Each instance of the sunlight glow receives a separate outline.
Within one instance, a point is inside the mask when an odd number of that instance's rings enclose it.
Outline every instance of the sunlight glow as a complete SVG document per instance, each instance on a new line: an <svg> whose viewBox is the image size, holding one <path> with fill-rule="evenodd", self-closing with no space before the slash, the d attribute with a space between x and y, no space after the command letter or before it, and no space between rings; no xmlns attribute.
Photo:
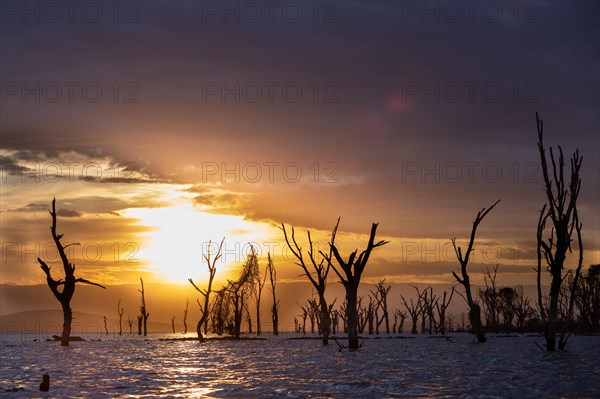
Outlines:
<svg viewBox="0 0 600 399"><path fill-rule="evenodd" d="M131 208L122 212L127 216L141 219L142 223L150 229L145 238L144 243L140 245L140 254L143 259L147 259L150 267L158 276L172 283L185 283L189 277L202 282L207 276L207 268L202 256L202 251L207 249L210 241L216 246L225 236L225 243L223 249L224 254L217 267L217 274L223 276L224 272L234 264L242 262L249 242L263 242L269 237L270 227L266 224L247 221L240 216L213 214L196 210L190 203L166 208Z"/></svg>

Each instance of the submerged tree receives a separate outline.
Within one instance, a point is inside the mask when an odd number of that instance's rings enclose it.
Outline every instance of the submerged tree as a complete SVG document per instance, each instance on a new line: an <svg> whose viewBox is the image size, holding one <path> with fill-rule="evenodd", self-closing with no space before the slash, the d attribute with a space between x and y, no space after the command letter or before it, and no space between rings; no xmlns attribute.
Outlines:
<svg viewBox="0 0 600 399"><path fill-rule="evenodd" d="M568 338L562 332L557 349L556 340L559 298L562 284L566 276L563 271L567 253L572 251L571 244L574 229L576 233L579 253L579 259L575 274L573 288L577 287L583 260L583 247L581 235L582 226L579 220L577 210L577 202L581 184L580 172L582 159L577 148L570 159L570 179L567 183L565 176L565 163L562 148L558 146L559 153L557 160L551 146L550 155L551 169L548 164L543 141L543 122L536 112L536 122L538 137L538 148L540 156L545 190L547 202L542 208L537 228L537 256L538 262L537 269L538 303L542 317L545 323L545 329L544 333L547 351L564 350ZM547 309L542 302L541 273L543 257L546 267L551 276L549 303ZM571 295L566 323L570 323L573 311L574 295ZM548 221L552 224L549 238L542 238Z"/></svg>
<svg viewBox="0 0 600 399"><path fill-rule="evenodd" d="M183 315L184 334L188 333L187 332L187 318L189 306L189 299L190 298L186 299L186 304Z"/></svg>
<svg viewBox="0 0 600 399"><path fill-rule="evenodd" d="M51 275L51 268L43 261L38 256L37 260L46 276L48 286L61 305L63 312L63 328L61 338L61 346L68 346L70 337L72 321L73 317L70 303L75 291L76 283L82 283L97 286L102 288L106 288L101 285L82 278L76 278L74 274L75 272L75 265L69 262L64 249L72 245L80 245L77 243L72 243L64 246L61 242L63 235L56 232L57 216L55 208L55 198L52 201L52 210L49 211L52 218L51 234L61 260L64 272L64 279L55 280ZM59 291L59 286L63 286L61 291Z"/></svg>
<svg viewBox="0 0 600 399"><path fill-rule="evenodd" d="M348 333L349 349L359 349L358 328L358 314L357 309L358 289L361 277L373 249L385 245L389 241L381 240L375 243L375 237L378 223L373 223L371 229L369 240L366 249L357 257L357 249L352 252L346 261L342 256L333 241L330 244L331 249L341 271L332 262L331 256L321 253L331 265L334 271L338 276L346 292L346 310Z"/></svg>
<svg viewBox="0 0 600 399"><path fill-rule="evenodd" d="M279 321L278 316L278 312L280 304L276 297L276 270L274 266L273 261L269 252L268 254L267 273L268 273L272 290L273 304L271 310L273 330L273 335L278 335L278 327Z"/></svg>
<svg viewBox="0 0 600 399"><path fill-rule="evenodd" d="M221 256L222 247L225 239L224 237L220 244L214 259L211 259L211 255L212 243L209 241L207 253L202 255L205 261L206 261L209 272L209 278L207 288L206 290L202 290L194 283L192 278L187 279L191 284L204 298L204 304L197 300L200 310L201 316L198 322L196 330L199 342L203 342L204 338L202 334L202 327L208 323L209 309L210 295L212 291L212 285L216 271L216 263ZM184 321L187 317L187 303L184 317Z"/></svg>
<svg viewBox="0 0 600 399"><path fill-rule="evenodd" d="M145 299L145 294L143 280L144 279L140 278L141 286L141 290L138 290L141 294L140 316L138 316L138 335L143 325L143 335L147 337L147 321L149 317L149 313L147 311Z"/></svg>
<svg viewBox="0 0 600 399"><path fill-rule="evenodd" d="M458 283L464 286L465 292L465 298L469 307L469 320L473 333L476 335L477 341L481 343L486 342L485 332L481 320L481 309L479 303L472 296L470 280L467 272L467 268L471 253L473 249L477 228L483 219L501 200L497 200L493 205L488 208L483 208L478 212L474 221L467 249L463 255L461 247L457 245L456 238L452 238L452 244L461 267L461 272L462 278L457 275L453 270L452 273Z"/></svg>
<svg viewBox="0 0 600 399"><path fill-rule="evenodd" d="M119 299L117 307L119 318L119 335L122 335L122 321L124 310L121 306L121 300Z"/></svg>
<svg viewBox="0 0 600 399"><path fill-rule="evenodd" d="M294 227L291 228L291 242L283 223L282 228L287 245L290 250L296 259L296 264L302 268L303 273L310 281L317 293L319 301L319 317L322 328L322 341L324 345L328 344L331 323L330 319L329 308L325 296L325 292L327 284L327 279L331 266L331 251L328 258L324 256L317 264L316 256L314 249L314 244L311 238L310 230L307 233L309 247L307 252L309 260L305 260L302 248L296 241ZM330 244L332 249L334 244L336 234L340 219L339 218L332 232ZM306 265L310 260L311 269Z"/></svg>

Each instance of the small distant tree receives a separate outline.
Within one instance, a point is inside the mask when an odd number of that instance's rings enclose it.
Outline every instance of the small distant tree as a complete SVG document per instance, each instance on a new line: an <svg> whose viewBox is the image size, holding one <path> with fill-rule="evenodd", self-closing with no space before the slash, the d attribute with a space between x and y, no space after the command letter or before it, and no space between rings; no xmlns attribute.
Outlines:
<svg viewBox="0 0 600 399"><path fill-rule="evenodd" d="M449 296L446 290L443 292L443 296L441 299L441 303L439 300L436 304L436 307L438 315L439 323L439 331L443 336L446 331L446 314L448 307L450 304L455 291L453 286Z"/></svg>
<svg viewBox="0 0 600 399"><path fill-rule="evenodd" d="M295 231L293 227L291 229L291 237L289 237L284 224L282 223L282 230L288 247L296 259L296 264L301 267L303 273L312 284L317 293L319 301L319 311L320 325L323 326L322 333L322 343L327 346L330 333L330 320L329 309L325 295L327 280L331 265L331 251L328 258L324 256L317 264L316 255L314 248L314 244L311 238L310 230L307 233L309 247L307 252L308 260L305 260L302 248L298 243L295 237ZM331 239L331 249L334 244L336 234L340 219L339 218L332 232ZM311 269L306 265L310 261Z"/></svg>
<svg viewBox="0 0 600 399"><path fill-rule="evenodd" d="M387 299L389 293L391 289L391 286L385 286L385 279L378 282L375 286L375 291L371 291L371 294L375 297L377 304L377 309L381 309L382 313L381 320L377 315L376 320L376 328L378 334L379 332L379 326L382 320L385 321L386 334L390 334L390 326L388 304Z"/></svg>
<svg viewBox="0 0 600 399"><path fill-rule="evenodd" d="M129 315L128 316L128 321L127 321L129 328L129 332L130 334L133 333L133 321Z"/></svg>
<svg viewBox="0 0 600 399"><path fill-rule="evenodd" d="M268 254L267 272L269 276L272 292L273 304L271 310L273 330L273 333L276 337L278 334L278 327L279 321L278 316L278 312L280 304L276 297L276 270L274 266L273 261L269 252Z"/></svg>
<svg viewBox="0 0 600 399"><path fill-rule="evenodd" d="M362 275L366 266L372 251L376 248L385 245L389 241L381 240L375 243L375 237L378 223L373 223L371 229L369 240L366 249L357 257L357 250L354 250L346 261L341 255L337 247L333 241L329 244L337 263L337 268L332 262L332 257L327 255L322 252L321 253L331 265L334 271L338 276L345 289L346 293L348 336L349 349L354 350L359 348L358 329L358 316L357 307L358 289Z"/></svg>
<svg viewBox="0 0 600 399"><path fill-rule="evenodd" d="M50 228L52 237L61 260L64 273L64 279L55 280L51 275L51 267L38 257L37 260L46 276L47 283L52 293L61 304L63 312L63 328L61 338L61 346L68 346L69 344L73 316L70 303L75 291L76 284L80 283L92 285L102 288L106 288L101 285L82 278L75 277L75 265L70 263L65 252L66 248L72 245L80 245L77 243L72 243L65 246L60 242L64 234L57 234L57 215L55 207L55 198L52 201L52 210L49 212L52 219L52 224ZM58 291L60 286L62 286L62 291Z"/></svg>
<svg viewBox="0 0 600 399"><path fill-rule="evenodd" d="M485 290L479 290L479 295L482 301L486 317L486 326L489 331L497 332L499 325L500 301L499 291L496 286L496 278L499 265L497 263L492 273L488 268L484 273Z"/></svg>
<svg viewBox="0 0 600 399"><path fill-rule="evenodd" d="M109 333L107 325L107 320L106 316L103 316L104 326L105 331L106 335L109 335Z"/></svg>
<svg viewBox="0 0 600 399"><path fill-rule="evenodd" d="M209 278L207 288L206 290L202 290L194 283L192 278L187 279L191 285L201 294L204 299L203 303L197 300L200 310L201 316L196 329L199 342L204 342L204 338L202 334L202 328L208 322L209 312L210 295L212 291L212 286L216 271L216 263L221 256L222 248L225 238L223 238L215 255L214 259L211 259L212 242L210 240L208 246L207 253L202 255L206 262L209 273ZM187 318L187 303L184 318ZM187 325L186 330L187 332Z"/></svg>
<svg viewBox="0 0 600 399"><path fill-rule="evenodd" d="M143 324L143 335L147 337L147 321L150 315L147 311L145 299L145 294L143 280L144 279L140 278L141 286L141 290L138 290L141 295L140 316L138 316L138 334L141 328Z"/></svg>
<svg viewBox="0 0 600 399"><path fill-rule="evenodd" d="M119 299L117 307L119 318L119 335L122 335L122 321L124 310L121 306L121 300Z"/></svg>
<svg viewBox="0 0 600 399"><path fill-rule="evenodd" d="M411 286L416 290L417 294L416 303L411 296L410 300L410 304L402 294L401 299L407 311L411 318L412 323L411 334L418 334L418 318L422 311L423 306L423 295L416 286Z"/></svg>
<svg viewBox="0 0 600 399"><path fill-rule="evenodd" d="M174 314L171 318L172 333L175 334L175 316Z"/></svg>
<svg viewBox="0 0 600 399"><path fill-rule="evenodd" d="M583 260L583 247L581 235L582 226L578 218L577 203L581 185L580 173L582 162L582 157L576 149L570 160L570 178L567 183L565 176L565 163L562 148L558 146L559 154L556 160L552 146L550 150L551 169L548 163L543 142L543 122L536 112L536 122L538 137L538 149L541 161L542 171L547 203L542 207L537 227L537 264L538 305L545 325L545 333L546 349L551 352L557 349L556 340L559 300L562 284L565 278L563 274L567 252L571 251L572 234L575 230L579 251L579 260L575 272L573 287L577 287ZM542 258L551 277L548 308L542 301L541 274L542 270ZM563 330L558 343L558 350L564 350L568 339ZM573 311L574 295L571 295L566 324L570 324ZM548 222L552 225L549 238L542 238Z"/></svg>
<svg viewBox="0 0 600 399"><path fill-rule="evenodd" d="M485 331L481 322L481 309L479 303L472 296L470 281L467 268L471 253L473 250L477 228L483 219L501 200L497 200L493 205L488 208L482 208L478 213L473 224L469 242L467 249L463 255L461 247L457 245L456 238L452 238L452 244L461 267L461 272L462 278L457 275L453 270L452 273L455 278L465 289L465 298L469 308L469 321L473 332L476 336L478 342L482 343L486 341Z"/></svg>
<svg viewBox="0 0 600 399"><path fill-rule="evenodd" d="M187 320L189 305L189 299L190 298L186 299L186 304L183 315L184 334L187 334Z"/></svg>

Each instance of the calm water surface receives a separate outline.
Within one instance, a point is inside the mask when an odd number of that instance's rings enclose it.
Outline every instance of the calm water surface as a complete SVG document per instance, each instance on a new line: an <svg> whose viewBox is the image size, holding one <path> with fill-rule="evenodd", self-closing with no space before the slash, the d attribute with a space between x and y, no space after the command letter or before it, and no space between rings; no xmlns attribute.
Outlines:
<svg viewBox="0 0 600 399"><path fill-rule="evenodd" d="M160 335L152 335L146 340L130 336L101 341L75 342L68 348L61 347L55 342L34 342L25 336L2 336L0 361L0 396L13 397L100 398L206 397L225 398L306 398L319 397L352 398L600 398L600 337L571 337L567 352L551 354L541 351L534 343L543 341L534 337L492 338L485 344L475 344L468 334L457 334L449 341L420 335L413 339L371 339L357 352L339 351L335 343L324 348L318 340L289 340L269 338L265 341L210 341L202 345L192 341L159 341ZM51 375L51 389L49 393L37 392L44 371ZM24 391L9 393L3 391L15 387L24 387Z"/></svg>

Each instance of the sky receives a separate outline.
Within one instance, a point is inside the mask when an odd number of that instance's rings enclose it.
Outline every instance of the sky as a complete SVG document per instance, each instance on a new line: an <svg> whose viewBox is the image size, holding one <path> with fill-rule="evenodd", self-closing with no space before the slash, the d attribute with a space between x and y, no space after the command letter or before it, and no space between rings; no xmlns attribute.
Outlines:
<svg viewBox="0 0 600 399"><path fill-rule="evenodd" d="M480 225L472 266L475 282L481 282L481 270L498 266L500 284L534 284L535 236L538 213L545 201L536 143L535 111L544 119L546 146L561 145L567 159L577 147L583 155L582 186L579 201L586 265L600 263L599 64L600 25L597 1L470 2L360 1L284 2L197 1L69 2L8 1L1 4L0 45L1 108L0 129L1 196L0 203L2 255L0 283L15 285L44 284L44 276L35 259L38 255L59 267L48 228L50 202L56 197L59 229L69 247L78 275L109 285L136 284L141 276L150 283L185 284L189 276L200 282L208 276L201 254L225 238L225 250L216 278L221 283L235 275L251 244L258 248L263 266L268 252L272 253L282 283L304 281L285 248L280 225L293 226L305 249L307 228L320 248L325 248L332 228L341 216L337 241L344 253L365 247L372 222L379 222L378 237L391 242L374 252L363 281L450 283L457 264L449 239L455 237L465 246L476 211L502 200ZM575 254L566 263L575 268Z"/></svg>

